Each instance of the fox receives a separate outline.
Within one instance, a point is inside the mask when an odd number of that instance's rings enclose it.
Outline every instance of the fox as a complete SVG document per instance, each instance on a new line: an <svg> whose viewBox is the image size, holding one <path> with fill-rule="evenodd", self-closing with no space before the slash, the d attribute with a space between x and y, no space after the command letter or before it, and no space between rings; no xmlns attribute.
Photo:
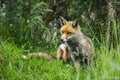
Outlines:
<svg viewBox="0 0 120 80"><path fill-rule="evenodd" d="M56 53L58 54L55 56L44 52L34 53L29 54L26 56L27 55L23 55L23 59L28 59L26 58L31 57L38 56L36 57L46 58L51 61L51 60L53 61L57 59L57 60L61 60L61 58L64 62L71 61L76 65L74 66L78 66L78 68L81 64L85 63L86 64L91 64L93 60L94 54L94 46L91 39L82 33L78 20L76 19L73 21L68 21L61 16L60 17L60 23L61 29L60 27L61 38L60 38L62 42L62 44L60 44L58 48Z"/></svg>
<svg viewBox="0 0 120 80"><path fill-rule="evenodd" d="M90 65L92 63L94 55L94 46L91 39L82 33L78 20L76 19L73 21L68 21L64 18L61 15L60 20L60 25L61 27L60 31L61 35L61 39L63 42L59 47L57 51L57 59L62 59L66 62L68 60L72 60L74 64L80 66L82 64L88 64Z"/></svg>

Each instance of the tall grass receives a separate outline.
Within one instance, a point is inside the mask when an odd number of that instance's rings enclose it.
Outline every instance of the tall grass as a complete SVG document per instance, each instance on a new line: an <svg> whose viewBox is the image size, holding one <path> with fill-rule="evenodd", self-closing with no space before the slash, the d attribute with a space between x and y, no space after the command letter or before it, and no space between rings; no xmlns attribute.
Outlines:
<svg viewBox="0 0 120 80"><path fill-rule="evenodd" d="M118 42L120 36L119 35L119 31L118 30L120 29L118 24L119 22L118 20L117 22L116 14L115 7L112 3L112 1L109 1L108 4L108 13L107 26L106 40L106 42L108 45L107 44L108 50L111 46L115 48L119 45L118 44L119 40Z"/></svg>
<svg viewBox="0 0 120 80"><path fill-rule="evenodd" d="M119 54L120 52L117 51L117 53L114 48L111 48L108 54L107 51L107 50L105 45L103 44L98 48L95 49L95 54L94 65L93 63L92 67L86 66L81 66L79 70L76 70L73 65L72 63L63 63L63 61L58 61L58 60L50 62L45 59L31 58L33 59L24 60L22 59L22 55L27 52L21 48L17 47L14 43L11 43L5 42L4 41L0 43L0 53L1 51L3 58L4 56L4 61L1 65L0 63L0 79L3 80L40 80L67 80L65 79L70 80L111 80L111 79L115 80L119 80L120 78L120 55L118 55L115 57L114 58L114 54ZM56 51L52 51L52 54L56 55ZM120 49L120 45L116 48ZM46 49L44 49L42 50L46 51Z"/></svg>
<svg viewBox="0 0 120 80"><path fill-rule="evenodd" d="M108 49L106 45L106 41L104 38L101 43L99 47L95 47L94 63L91 67L87 66L81 66L79 70L76 70L73 65L72 63L65 63L62 61L58 61L58 60L50 62L45 59L31 58L33 59L24 60L22 59L22 55L28 53L30 49L26 50L19 46L19 47L13 42L15 41L11 42L10 40L3 41L1 38L0 45L0 52L2 55L4 59L4 61L1 65L0 63L0 79L3 80L119 80L120 78L120 54L119 56L120 50L120 46L118 43L116 48L115 48L112 46ZM37 47L32 51L42 51L49 52L54 55L56 56L56 50L58 48L49 48L46 46L47 44L43 46ZM120 25L118 22L116 25L118 29ZM96 38L94 35L95 39L92 40L96 40ZM29 45L29 47L33 47L31 46ZM116 37L120 38L119 36ZM56 47L58 46L57 44Z"/></svg>

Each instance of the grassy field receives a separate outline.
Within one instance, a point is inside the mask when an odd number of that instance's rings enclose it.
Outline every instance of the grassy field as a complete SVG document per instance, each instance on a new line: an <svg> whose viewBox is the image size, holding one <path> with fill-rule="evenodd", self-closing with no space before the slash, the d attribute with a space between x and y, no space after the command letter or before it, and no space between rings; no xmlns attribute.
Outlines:
<svg viewBox="0 0 120 80"><path fill-rule="evenodd" d="M94 64L92 67L86 66L81 66L79 70L76 70L73 65L74 64L66 63L62 62L64 61L57 61L59 60L53 61L48 61L45 59L31 58L33 59L24 60L22 59L22 55L26 53L27 51L22 49L18 47L14 44L6 42L1 42L0 47L0 52L4 58L4 62L1 64L0 65L0 80L120 80L120 54L119 56L120 50L120 45L117 50L112 49L109 51L104 47L106 46L101 45L101 47L96 49L95 51L95 55ZM54 55L56 55L56 51L54 48L50 53ZM43 49L43 51L48 51L45 49Z"/></svg>

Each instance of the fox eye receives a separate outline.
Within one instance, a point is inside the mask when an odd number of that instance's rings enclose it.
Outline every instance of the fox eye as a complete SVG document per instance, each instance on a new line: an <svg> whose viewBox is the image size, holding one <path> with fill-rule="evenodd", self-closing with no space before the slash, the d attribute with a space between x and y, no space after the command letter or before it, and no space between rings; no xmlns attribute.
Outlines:
<svg viewBox="0 0 120 80"><path fill-rule="evenodd" d="M64 31L61 31L61 33L64 33Z"/></svg>
<svg viewBox="0 0 120 80"><path fill-rule="evenodd" d="M67 34L72 34L72 32L68 32Z"/></svg>

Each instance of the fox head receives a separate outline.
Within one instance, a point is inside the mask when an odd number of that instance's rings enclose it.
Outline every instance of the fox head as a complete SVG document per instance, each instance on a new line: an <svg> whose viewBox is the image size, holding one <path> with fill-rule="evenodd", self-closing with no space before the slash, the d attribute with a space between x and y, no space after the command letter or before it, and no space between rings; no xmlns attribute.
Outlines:
<svg viewBox="0 0 120 80"><path fill-rule="evenodd" d="M60 17L60 22L61 28L60 33L61 31L61 40L65 42L71 40L74 36L75 38L75 35L79 34L81 32L78 21L76 20L72 21L68 21L62 17Z"/></svg>

